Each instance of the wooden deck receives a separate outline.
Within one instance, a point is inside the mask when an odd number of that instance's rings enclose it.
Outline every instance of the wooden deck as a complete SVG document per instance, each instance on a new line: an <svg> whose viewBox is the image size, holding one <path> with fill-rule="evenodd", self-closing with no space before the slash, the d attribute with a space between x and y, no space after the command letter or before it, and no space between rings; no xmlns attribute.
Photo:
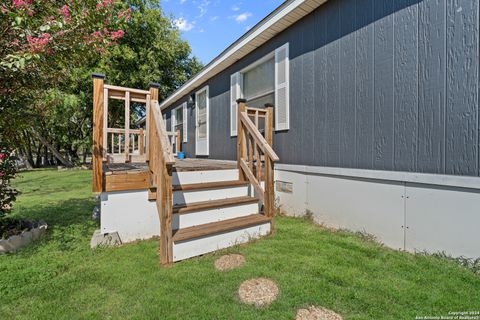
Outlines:
<svg viewBox="0 0 480 320"><path fill-rule="evenodd" d="M109 192L116 191L139 190L144 190L149 188L149 169L147 163L106 163L103 170L104 174L104 191ZM205 159L185 159L179 160L177 159L175 164L173 170L177 172L194 171L221 170L226 170L237 169L237 165L236 162L232 161Z"/></svg>
<svg viewBox="0 0 480 320"><path fill-rule="evenodd" d="M237 163L234 161L219 160L207 159L195 159L177 159L174 166L174 171L180 172L191 171L223 170L237 169ZM106 163L104 169L105 175L119 175L128 173L143 172L148 172L148 163Z"/></svg>

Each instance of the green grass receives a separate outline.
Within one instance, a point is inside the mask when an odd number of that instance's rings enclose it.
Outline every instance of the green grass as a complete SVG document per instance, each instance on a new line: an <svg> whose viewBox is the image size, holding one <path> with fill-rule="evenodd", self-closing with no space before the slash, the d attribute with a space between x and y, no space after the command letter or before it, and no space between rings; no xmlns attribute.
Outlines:
<svg viewBox="0 0 480 320"><path fill-rule="evenodd" d="M247 262L242 268L224 273L216 272L212 264L219 254L213 254L178 263L168 269L159 268L157 253L157 240L146 241L115 248L89 249L89 240L97 225L90 218L94 204L91 192L91 173L87 171L35 171L22 174L15 185L23 192L15 206L14 216L47 221L50 227L48 234L44 239L14 254L0 256L0 319L41 319L293 319L296 309L314 304L330 308L343 315L345 319L413 319L418 315L445 315L450 311L480 310L480 277L454 263L433 257L403 253L390 250L346 232L331 233L303 219L276 218L277 233L262 240L229 250L245 255ZM280 289L279 298L270 307L259 309L239 303L236 293L241 282L254 277L267 277L276 281Z"/></svg>

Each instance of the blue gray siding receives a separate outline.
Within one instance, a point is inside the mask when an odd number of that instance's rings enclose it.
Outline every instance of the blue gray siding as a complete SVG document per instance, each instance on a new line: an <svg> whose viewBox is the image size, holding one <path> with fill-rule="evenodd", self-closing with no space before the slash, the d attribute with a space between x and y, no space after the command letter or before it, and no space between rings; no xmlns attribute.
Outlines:
<svg viewBox="0 0 480 320"><path fill-rule="evenodd" d="M476 176L480 175L479 114L479 0L331 0L311 14L204 84L210 87L210 157L220 159L236 159L236 138L230 137L230 75L290 41L290 130L274 134L274 148L284 163L338 167L448 174ZM189 157L195 157L195 110L189 106L189 136L185 149ZM186 100L184 96L175 106Z"/></svg>

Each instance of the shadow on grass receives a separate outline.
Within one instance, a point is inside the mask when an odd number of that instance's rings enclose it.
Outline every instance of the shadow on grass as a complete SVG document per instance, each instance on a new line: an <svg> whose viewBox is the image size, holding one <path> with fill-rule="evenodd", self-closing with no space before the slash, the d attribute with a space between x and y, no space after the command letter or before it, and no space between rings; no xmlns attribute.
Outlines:
<svg viewBox="0 0 480 320"><path fill-rule="evenodd" d="M28 250L21 250L21 255L29 256L45 245L51 250L66 251L77 249L83 250L89 248L88 243L92 235L94 230L98 227L98 223L91 218L92 211L95 205L94 201L90 199L71 199L63 201L50 202L46 201L36 206L19 206L16 210L15 216L19 218L37 221L44 220L48 225L48 230L45 238L38 242L32 244Z"/></svg>
<svg viewBox="0 0 480 320"><path fill-rule="evenodd" d="M91 217L92 211L95 205L94 201L89 199L71 199L55 203L42 204L32 207L27 207L23 206L17 210L15 216L26 219L38 221L42 220L47 222L49 227L60 226L64 227L68 225L85 223L91 221Z"/></svg>

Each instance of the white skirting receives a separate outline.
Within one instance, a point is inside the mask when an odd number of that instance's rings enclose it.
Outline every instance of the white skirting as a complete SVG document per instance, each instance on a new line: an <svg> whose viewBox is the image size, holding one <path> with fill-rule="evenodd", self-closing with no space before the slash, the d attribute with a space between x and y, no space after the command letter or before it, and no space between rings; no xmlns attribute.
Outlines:
<svg viewBox="0 0 480 320"><path fill-rule="evenodd" d="M310 167L306 171L304 166L280 165L275 170L275 181L286 182L289 188L276 188L276 196L283 211L288 214L300 216L310 211L316 221L330 227L348 229L354 231L365 231L374 235L382 242L392 248L412 251L445 252L454 256L480 257L480 233L478 229L480 222L480 190L474 187L480 183L480 178L464 178L454 177L447 179L450 185L438 185L446 181L444 175L437 179L432 175L420 175L428 181L437 181L435 185L401 180L402 175L394 174L390 180L368 178L368 170L357 170L364 175L355 177L355 170L349 170L347 175L342 175L343 170L323 170L319 167ZM452 186L453 182L468 183L469 188ZM382 172L384 178L388 176L389 172ZM417 173L410 175L418 177ZM288 193L290 186L292 193Z"/></svg>

